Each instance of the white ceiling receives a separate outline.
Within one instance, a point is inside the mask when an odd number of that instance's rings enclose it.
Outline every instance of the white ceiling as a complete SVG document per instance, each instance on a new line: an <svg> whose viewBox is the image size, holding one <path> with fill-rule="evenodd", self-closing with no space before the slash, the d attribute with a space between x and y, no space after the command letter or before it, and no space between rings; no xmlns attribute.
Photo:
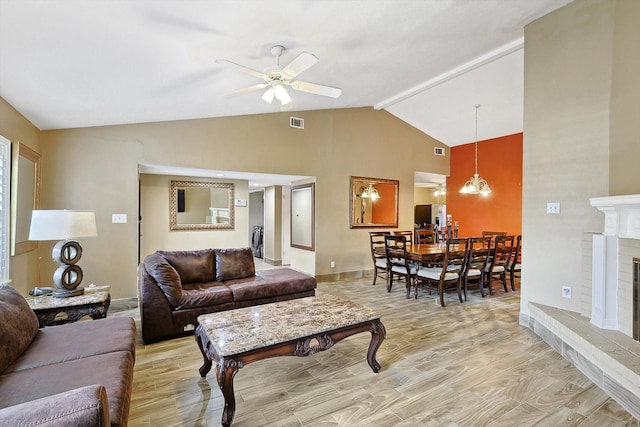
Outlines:
<svg viewBox="0 0 640 427"><path fill-rule="evenodd" d="M523 78L523 26L572 0L259 0L197 1L172 0L88 1L64 0L0 0L0 95L41 130L278 112L279 106L261 101L261 91L225 99L221 95L262 82L256 78L216 63L214 59L226 59L260 71L276 64L269 48L278 43L286 48L280 62L284 66L303 51L311 52L321 60L299 76L300 80L342 88L342 95L335 99L289 90L294 101L287 110L294 111L370 106L384 109L451 147L475 140L474 104L480 104L478 134L480 140L522 132Z"/></svg>

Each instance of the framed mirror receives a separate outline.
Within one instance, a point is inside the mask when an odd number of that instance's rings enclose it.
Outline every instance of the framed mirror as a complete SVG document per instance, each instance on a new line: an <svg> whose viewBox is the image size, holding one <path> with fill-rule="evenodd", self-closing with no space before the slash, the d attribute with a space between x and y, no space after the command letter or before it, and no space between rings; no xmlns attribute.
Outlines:
<svg viewBox="0 0 640 427"><path fill-rule="evenodd" d="M39 154L20 142L14 141L12 145L11 180L11 221L11 256L17 255L31 251L38 247L37 241L28 241L32 210L39 208L41 172L41 162Z"/></svg>
<svg viewBox="0 0 640 427"><path fill-rule="evenodd" d="M314 206L315 194L315 185L312 183L291 187L291 219L290 246L297 248L312 251L315 249L315 210Z"/></svg>
<svg viewBox="0 0 640 427"><path fill-rule="evenodd" d="M170 196L170 230L202 230L225 229L234 229L234 184L230 183L205 182L193 181L171 181Z"/></svg>
<svg viewBox="0 0 640 427"><path fill-rule="evenodd" d="M392 180L351 176L350 228L368 228L381 227L391 228L398 227L399 180Z"/></svg>

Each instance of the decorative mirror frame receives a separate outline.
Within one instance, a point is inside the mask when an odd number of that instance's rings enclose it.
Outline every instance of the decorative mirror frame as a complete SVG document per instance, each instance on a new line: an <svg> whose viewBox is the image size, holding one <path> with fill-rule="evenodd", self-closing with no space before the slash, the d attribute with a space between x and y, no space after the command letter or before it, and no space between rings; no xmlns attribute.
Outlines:
<svg viewBox="0 0 640 427"><path fill-rule="evenodd" d="M350 228L397 228L398 226L399 189L399 181L395 180L375 178L351 176L350 221ZM361 186L369 185L370 184L389 184L394 186L394 221L389 223L368 223L364 224L356 222L356 208L359 204L360 199L359 192Z"/></svg>
<svg viewBox="0 0 640 427"><path fill-rule="evenodd" d="M234 229L235 218L234 193L234 183L228 183L191 181L171 181L170 192L170 230L209 230ZM227 189L229 193L228 201L229 211L229 223L215 224L178 224L178 188L214 188Z"/></svg>
<svg viewBox="0 0 640 427"><path fill-rule="evenodd" d="M10 221L11 246L10 251L11 256L19 255L34 250L38 248L38 241L28 241L28 233L32 211L40 207L41 155L18 141L12 141L11 182ZM20 164L26 165L24 162L33 163L33 178L26 182L20 182ZM24 229L26 224L27 234L26 240L21 240L24 236L18 236L18 230Z"/></svg>
<svg viewBox="0 0 640 427"><path fill-rule="evenodd" d="M315 251L315 183L297 185L291 187L291 199L290 246L296 248L311 251ZM302 233L299 228L303 228ZM307 241L310 236L310 242Z"/></svg>

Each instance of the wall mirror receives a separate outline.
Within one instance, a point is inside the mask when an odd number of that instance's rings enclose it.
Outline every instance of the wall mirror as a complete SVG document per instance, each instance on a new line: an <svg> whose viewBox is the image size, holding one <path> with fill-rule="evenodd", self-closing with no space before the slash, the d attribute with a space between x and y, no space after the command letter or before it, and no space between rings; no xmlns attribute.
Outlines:
<svg viewBox="0 0 640 427"><path fill-rule="evenodd" d="M306 250L313 251L315 246L315 237L314 200L315 196L314 192L315 188L313 183L291 187L291 219L290 246Z"/></svg>
<svg viewBox="0 0 640 427"><path fill-rule="evenodd" d="M12 141L11 184L11 255L13 256L28 252L39 247L37 242L28 240L32 210L39 208L39 198L41 174L41 163L39 154L20 142Z"/></svg>
<svg viewBox="0 0 640 427"><path fill-rule="evenodd" d="M230 183L205 182L193 181L171 181L170 198L170 230L200 230L223 229L234 229L234 184Z"/></svg>
<svg viewBox="0 0 640 427"><path fill-rule="evenodd" d="M398 211L399 189L399 181L394 180L360 177L355 177L351 176L351 185L350 222L350 228L360 228L383 227L391 228L398 227Z"/></svg>

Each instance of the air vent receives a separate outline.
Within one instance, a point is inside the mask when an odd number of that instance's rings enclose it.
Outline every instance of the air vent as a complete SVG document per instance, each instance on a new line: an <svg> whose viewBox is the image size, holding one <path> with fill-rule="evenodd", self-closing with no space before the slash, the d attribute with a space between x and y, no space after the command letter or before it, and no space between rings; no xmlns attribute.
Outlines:
<svg viewBox="0 0 640 427"><path fill-rule="evenodd" d="M434 154L438 156L445 156L445 149L442 147L434 147Z"/></svg>
<svg viewBox="0 0 640 427"><path fill-rule="evenodd" d="M304 129L304 119L291 116L290 119L290 127L300 129Z"/></svg>

